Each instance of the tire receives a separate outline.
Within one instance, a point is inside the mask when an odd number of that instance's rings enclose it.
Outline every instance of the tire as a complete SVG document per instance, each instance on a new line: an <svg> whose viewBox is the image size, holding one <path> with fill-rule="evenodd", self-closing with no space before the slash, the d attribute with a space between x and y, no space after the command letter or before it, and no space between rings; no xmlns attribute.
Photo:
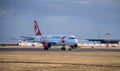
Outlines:
<svg viewBox="0 0 120 71"><path fill-rule="evenodd" d="M69 51L73 50L71 49L70 47Z"/></svg>
<svg viewBox="0 0 120 71"><path fill-rule="evenodd" d="M63 51L64 50L65 52L66 48L62 47L61 50Z"/></svg>
<svg viewBox="0 0 120 71"><path fill-rule="evenodd" d="M44 50L48 50L48 48L44 48Z"/></svg>

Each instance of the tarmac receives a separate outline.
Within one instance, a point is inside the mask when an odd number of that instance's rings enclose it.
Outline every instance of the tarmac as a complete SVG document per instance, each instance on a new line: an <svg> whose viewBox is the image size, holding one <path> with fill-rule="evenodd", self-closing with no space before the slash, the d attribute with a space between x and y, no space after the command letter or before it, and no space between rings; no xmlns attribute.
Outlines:
<svg viewBox="0 0 120 71"><path fill-rule="evenodd" d="M0 71L120 71L120 56L119 51L120 53L120 47L112 47L108 48L102 47L93 47L95 48L88 47L84 47L73 49L70 52L68 47L67 46L65 51L61 51L61 48L57 46L55 47L53 47L48 50L44 50L43 47L32 47L14 46L3 46L1 47L0 48Z"/></svg>
<svg viewBox="0 0 120 71"><path fill-rule="evenodd" d="M0 47L0 51L57 51L62 52L64 51L61 51L61 48L51 48L48 50L44 50L43 48L39 47L20 47L16 46L12 46L10 47ZM120 48L115 47L117 48L113 47L115 48L102 48L98 47L100 48L79 48L73 49L70 51L69 51L67 47L66 50L64 52L116 52L120 52Z"/></svg>

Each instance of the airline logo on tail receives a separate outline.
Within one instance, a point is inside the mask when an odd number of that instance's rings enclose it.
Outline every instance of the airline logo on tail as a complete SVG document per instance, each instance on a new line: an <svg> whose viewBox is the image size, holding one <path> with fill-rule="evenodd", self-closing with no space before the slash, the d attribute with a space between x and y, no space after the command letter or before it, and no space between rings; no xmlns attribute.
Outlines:
<svg viewBox="0 0 120 71"><path fill-rule="evenodd" d="M42 35L40 31L39 27L35 19L34 22L34 28L35 36L37 36Z"/></svg>

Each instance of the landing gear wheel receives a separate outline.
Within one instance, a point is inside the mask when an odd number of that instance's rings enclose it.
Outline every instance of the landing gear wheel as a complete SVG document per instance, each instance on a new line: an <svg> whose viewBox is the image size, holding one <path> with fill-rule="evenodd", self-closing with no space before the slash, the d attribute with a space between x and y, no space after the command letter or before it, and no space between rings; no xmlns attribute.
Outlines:
<svg viewBox="0 0 120 71"><path fill-rule="evenodd" d="M44 48L44 50L48 50L48 48Z"/></svg>
<svg viewBox="0 0 120 71"><path fill-rule="evenodd" d="M70 47L69 51L73 50L71 49Z"/></svg>
<svg viewBox="0 0 120 71"><path fill-rule="evenodd" d="M62 47L61 50L66 50L66 48L64 47Z"/></svg>

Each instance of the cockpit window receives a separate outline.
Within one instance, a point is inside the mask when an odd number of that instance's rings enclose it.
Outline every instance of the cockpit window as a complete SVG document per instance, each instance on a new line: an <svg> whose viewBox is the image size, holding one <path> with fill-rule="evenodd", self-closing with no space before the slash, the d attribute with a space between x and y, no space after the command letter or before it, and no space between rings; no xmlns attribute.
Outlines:
<svg viewBox="0 0 120 71"><path fill-rule="evenodd" d="M71 37L68 39L75 39L75 37Z"/></svg>

